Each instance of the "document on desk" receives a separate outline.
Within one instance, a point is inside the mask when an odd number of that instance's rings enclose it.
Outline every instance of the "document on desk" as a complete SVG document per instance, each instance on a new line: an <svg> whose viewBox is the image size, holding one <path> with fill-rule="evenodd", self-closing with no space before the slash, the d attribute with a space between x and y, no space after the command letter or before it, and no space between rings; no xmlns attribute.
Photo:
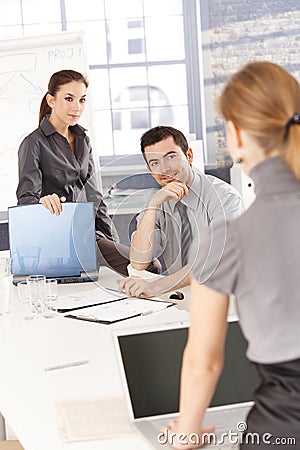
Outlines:
<svg viewBox="0 0 300 450"><path fill-rule="evenodd" d="M58 297L57 302L57 306L58 312L65 312L77 309L100 304L116 301L125 298L125 294L115 291L111 291L101 287L98 287L91 290L79 292L75 294L64 296Z"/></svg>
<svg viewBox="0 0 300 450"><path fill-rule="evenodd" d="M71 314L65 316L65 317L105 324L110 324L135 317L148 315L163 310L175 304L171 302L131 297L112 302L89 307L80 309Z"/></svg>
<svg viewBox="0 0 300 450"><path fill-rule="evenodd" d="M132 435L133 431L127 418L127 410L122 400L117 398L112 399L86 400L70 401L60 402L56 404L58 415L59 428L64 442L76 442L103 439L109 439L125 437Z"/></svg>

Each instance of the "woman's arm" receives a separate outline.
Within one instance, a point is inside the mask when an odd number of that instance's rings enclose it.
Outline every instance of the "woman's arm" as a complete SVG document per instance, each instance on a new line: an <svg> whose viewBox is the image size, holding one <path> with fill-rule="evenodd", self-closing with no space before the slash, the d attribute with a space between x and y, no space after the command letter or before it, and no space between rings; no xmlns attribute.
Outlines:
<svg viewBox="0 0 300 450"><path fill-rule="evenodd" d="M19 147L18 156L18 161L19 181L16 194L18 201L18 205L39 203L42 190L42 173L40 169L40 152L38 143L29 138L25 138Z"/></svg>
<svg viewBox="0 0 300 450"><path fill-rule="evenodd" d="M92 148L88 138L87 137L87 141L89 148L89 161L88 170L87 181L85 185L85 189L87 201L93 202L95 206L95 221L96 231L100 232L100 234L112 240L118 241L118 237L115 229L111 219L108 214L107 207L103 199L103 195L101 191L101 187L100 180L101 174L95 172L95 167L92 152Z"/></svg>
<svg viewBox="0 0 300 450"><path fill-rule="evenodd" d="M198 283L193 279L192 286L191 319L188 340L184 353L181 376L180 407L180 418L176 421L170 422L168 434L175 433L176 437L171 443L174 448L183 449L197 448L204 444L201 437L203 432L202 423L205 412L211 401L223 366L224 350L227 326L227 316L229 301L229 297ZM196 433L199 437L199 444L191 444L189 440L190 433ZM183 444L177 438L180 432L187 435L187 443Z"/></svg>

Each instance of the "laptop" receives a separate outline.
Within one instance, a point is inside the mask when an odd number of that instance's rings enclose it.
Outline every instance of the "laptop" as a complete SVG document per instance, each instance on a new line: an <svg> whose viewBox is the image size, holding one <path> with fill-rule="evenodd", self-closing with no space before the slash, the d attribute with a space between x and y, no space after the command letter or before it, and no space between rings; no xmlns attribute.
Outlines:
<svg viewBox="0 0 300 450"><path fill-rule="evenodd" d="M83 203L64 203L60 216L52 215L42 204L25 205L8 208L9 238L12 264L13 281L15 285L20 281L25 280L28 275L44 275L48 278L55 278L61 283L69 283L93 281L98 279L98 268L96 252L94 205L90 201Z"/></svg>
<svg viewBox="0 0 300 450"><path fill-rule="evenodd" d="M182 354L186 343L188 331L188 323L166 324L154 327L131 330L126 329L114 331L114 340L129 417L131 423L155 449L170 448L163 445L164 440L159 434L162 427L166 426L169 420L176 417L179 409L179 391ZM253 404L252 400L252 394L259 382L255 369L245 356L247 344L240 330L238 319L235 315L228 324L224 369L220 379L214 396L205 416L204 425L215 425L215 432L210 437L208 442L216 448L237 448L247 414ZM229 437L229 429L233 434Z"/></svg>

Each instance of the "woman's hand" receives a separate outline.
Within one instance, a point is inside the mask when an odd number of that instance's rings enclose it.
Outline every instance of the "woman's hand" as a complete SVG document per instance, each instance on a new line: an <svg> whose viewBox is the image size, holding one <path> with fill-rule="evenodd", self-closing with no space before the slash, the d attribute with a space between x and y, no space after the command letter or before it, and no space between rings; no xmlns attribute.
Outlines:
<svg viewBox="0 0 300 450"><path fill-rule="evenodd" d="M180 419L176 419L174 420L170 420L168 426L162 429L160 434L158 438L161 444L168 443L170 447L179 450L188 450L201 448L203 446L210 443L214 443L213 438L214 426L208 426L200 431L194 432L185 433L180 424ZM209 439L209 435L211 435L211 439Z"/></svg>
<svg viewBox="0 0 300 450"><path fill-rule="evenodd" d="M53 214L60 215L61 211L62 211L62 207L61 203L65 202L67 197L63 197L65 196L59 198L57 194L53 193L53 194L48 195L41 198L39 202L40 203Z"/></svg>

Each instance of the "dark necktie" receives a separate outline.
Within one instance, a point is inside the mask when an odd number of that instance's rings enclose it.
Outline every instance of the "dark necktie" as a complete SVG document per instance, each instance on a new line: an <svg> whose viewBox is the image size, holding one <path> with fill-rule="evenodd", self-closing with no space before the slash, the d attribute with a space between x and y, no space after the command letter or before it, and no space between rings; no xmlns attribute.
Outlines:
<svg viewBox="0 0 300 450"><path fill-rule="evenodd" d="M180 215L181 221L181 256L182 266L186 265L188 261L188 255L192 240L192 233L190 221L189 221L187 212L187 208L184 204L179 201L176 203L176 207Z"/></svg>

